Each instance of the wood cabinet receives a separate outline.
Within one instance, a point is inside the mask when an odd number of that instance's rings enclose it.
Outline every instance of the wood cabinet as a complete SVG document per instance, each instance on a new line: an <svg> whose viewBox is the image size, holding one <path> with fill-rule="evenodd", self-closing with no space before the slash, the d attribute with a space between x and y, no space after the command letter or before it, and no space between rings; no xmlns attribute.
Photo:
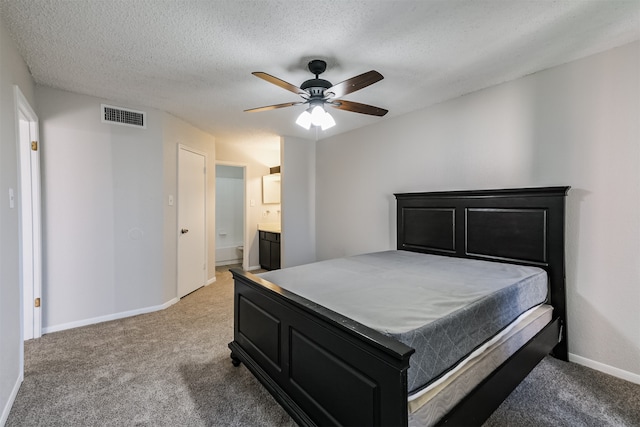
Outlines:
<svg viewBox="0 0 640 427"><path fill-rule="evenodd" d="M268 270L280 269L280 233L276 233L264 231L259 231L259 261L262 268Z"/></svg>

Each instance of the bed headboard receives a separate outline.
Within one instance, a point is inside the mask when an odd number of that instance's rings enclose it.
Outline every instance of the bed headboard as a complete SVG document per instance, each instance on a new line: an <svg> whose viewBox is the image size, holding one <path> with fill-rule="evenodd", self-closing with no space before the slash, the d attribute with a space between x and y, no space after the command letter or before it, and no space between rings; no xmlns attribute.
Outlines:
<svg viewBox="0 0 640 427"><path fill-rule="evenodd" d="M563 326L563 340L554 351L557 358L567 359L564 246L565 198L570 187L559 187L414 193L395 194L397 201L397 249L409 251L537 266L549 272L550 302L554 307L554 315L560 316Z"/></svg>

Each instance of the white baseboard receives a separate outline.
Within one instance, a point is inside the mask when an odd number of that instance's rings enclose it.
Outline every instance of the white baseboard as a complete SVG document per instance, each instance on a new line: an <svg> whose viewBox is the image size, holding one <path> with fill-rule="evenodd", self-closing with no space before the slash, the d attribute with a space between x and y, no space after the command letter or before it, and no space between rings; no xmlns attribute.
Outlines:
<svg viewBox="0 0 640 427"><path fill-rule="evenodd" d="M231 259L233 260L229 260L219 261L215 263L216 267L226 266L227 265L231 265L242 264L242 259Z"/></svg>
<svg viewBox="0 0 640 427"><path fill-rule="evenodd" d="M575 354L569 353L569 361L600 371L605 373L625 380L636 384L640 384L640 375L604 364Z"/></svg>
<svg viewBox="0 0 640 427"><path fill-rule="evenodd" d="M72 322L47 327L42 329L43 334L55 332L74 328L108 321L120 319L133 316L157 311L165 309L178 302L180 298L173 298L173 299L161 305L148 307L124 312L116 313L108 315Z"/></svg>
<svg viewBox="0 0 640 427"><path fill-rule="evenodd" d="M258 270L262 268L259 264L258 266L250 266L247 271L251 271Z"/></svg>
<svg viewBox="0 0 640 427"><path fill-rule="evenodd" d="M21 372L17 379L17 380L7 401L4 408L2 408L2 413L0 417L0 426L4 426L8 418L10 411L18 393L20 387L23 381L23 373Z"/></svg>
<svg viewBox="0 0 640 427"><path fill-rule="evenodd" d="M216 279L215 275L214 277L209 279L205 285L206 286L213 284L216 280Z"/></svg>

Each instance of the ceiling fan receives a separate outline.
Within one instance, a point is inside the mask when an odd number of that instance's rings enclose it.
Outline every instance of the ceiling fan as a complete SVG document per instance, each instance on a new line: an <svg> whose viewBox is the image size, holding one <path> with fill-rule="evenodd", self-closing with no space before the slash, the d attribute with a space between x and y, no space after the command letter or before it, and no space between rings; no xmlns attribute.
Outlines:
<svg viewBox="0 0 640 427"><path fill-rule="evenodd" d="M297 118L296 123L308 130L312 125L318 126L325 130L335 125L335 121L325 109L325 105L342 110L383 117L389 110L369 105L340 99L343 96L366 87L383 79L381 74L373 70L348 79L335 85L319 77L326 69L326 61L315 59L308 63L308 69L315 77L304 82L299 87L264 72L252 72L253 75L301 96L303 101L284 103L245 110L245 112L258 112L305 104L310 106Z"/></svg>

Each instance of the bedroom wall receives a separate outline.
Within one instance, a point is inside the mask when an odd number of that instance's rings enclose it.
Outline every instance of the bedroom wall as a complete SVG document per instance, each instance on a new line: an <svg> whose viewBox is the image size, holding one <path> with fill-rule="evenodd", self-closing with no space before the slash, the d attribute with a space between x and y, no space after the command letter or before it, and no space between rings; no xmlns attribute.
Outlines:
<svg viewBox="0 0 640 427"><path fill-rule="evenodd" d="M316 257L315 246L315 153L316 145L315 141L291 137L283 137L281 142L282 170L282 216L281 263L283 268L299 265L315 261Z"/></svg>
<svg viewBox="0 0 640 427"><path fill-rule="evenodd" d="M177 240L178 236L177 213L177 167L178 145L182 144L205 153L207 157L207 186L206 190L207 238L207 283L215 282L215 179L216 139L211 135L168 113L162 113L162 150L163 154L162 165L162 211L164 219L163 231L164 241L164 251L162 269L163 288L162 295L163 304L177 297ZM170 206L168 202L170 196L174 197L174 205Z"/></svg>
<svg viewBox="0 0 640 427"><path fill-rule="evenodd" d="M269 174L272 167L280 165L280 137L257 137L253 140L249 140L239 143L229 143L221 139L216 140L216 155L218 161L246 166L247 194L246 198L249 205L247 209L247 234L246 239L249 245L244 248L248 253L249 269L260 269L259 256L258 223L281 222L281 217L278 213L281 209L281 204L262 204L262 176ZM253 199L255 206L250 206ZM270 212L264 215L266 211Z"/></svg>
<svg viewBox="0 0 640 427"><path fill-rule="evenodd" d="M45 87L37 86L36 99L39 108L41 129L43 213L43 329L45 333L160 309L177 301L177 204L169 205L169 196L177 197L177 146L181 143L206 153L208 164L208 246L209 281L215 280L214 197L215 175L215 140L212 136L165 112L139 106L121 105L116 102ZM147 129L102 123L99 116L101 102L147 112Z"/></svg>
<svg viewBox="0 0 640 427"><path fill-rule="evenodd" d="M38 86L35 91L40 114L42 149L43 241L43 333L110 319L114 315L166 303L161 291L163 246L162 185L163 174L162 151L163 112L127 105L121 106L146 111L147 129L101 123L100 104L113 102L45 87Z"/></svg>
<svg viewBox="0 0 640 427"><path fill-rule="evenodd" d="M19 187L16 124L14 93L14 85L18 86L30 105L37 111L34 96L34 84L26 65L18 53L15 45L0 18L0 425L4 425L22 380L22 338L20 330L21 319L19 255L20 250L19 235L19 201L16 200L16 208L10 208L8 194L11 187L16 193Z"/></svg>
<svg viewBox="0 0 640 427"><path fill-rule="evenodd" d="M631 44L474 93L413 113L380 121L375 125L317 142L316 207L317 256L319 260L395 247L395 192L564 185L572 185L567 202L567 265L569 349L573 361L640 383L640 107L640 43Z"/></svg>

